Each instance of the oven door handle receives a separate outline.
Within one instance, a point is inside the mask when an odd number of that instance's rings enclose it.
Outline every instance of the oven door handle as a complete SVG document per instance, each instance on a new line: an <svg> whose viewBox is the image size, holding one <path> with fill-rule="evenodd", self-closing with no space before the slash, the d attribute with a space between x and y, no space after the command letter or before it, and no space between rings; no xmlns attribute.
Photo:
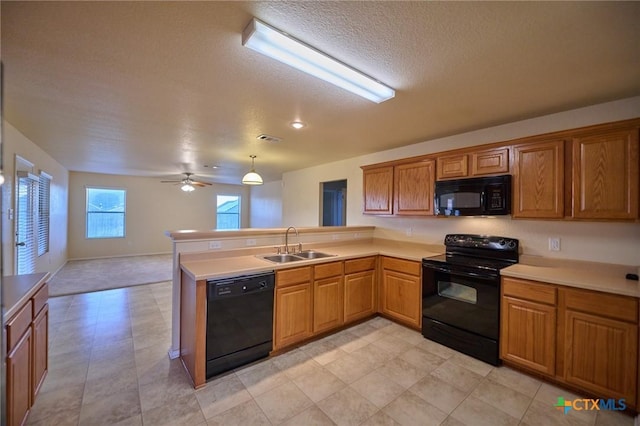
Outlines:
<svg viewBox="0 0 640 426"><path fill-rule="evenodd" d="M469 277L482 280L492 281L496 279L498 275L492 274L488 275L484 274L481 274L469 271L460 271L458 270L452 271L450 267L444 266L433 266L429 265L424 267L440 272L458 276Z"/></svg>

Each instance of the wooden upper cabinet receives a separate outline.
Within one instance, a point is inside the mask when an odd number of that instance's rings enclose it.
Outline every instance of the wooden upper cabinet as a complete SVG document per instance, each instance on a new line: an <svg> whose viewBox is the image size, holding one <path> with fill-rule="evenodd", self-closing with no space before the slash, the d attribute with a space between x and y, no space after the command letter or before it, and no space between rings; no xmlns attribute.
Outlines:
<svg viewBox="0 0 640 426"><path fill-rule="evenodd" d="M576 218L601 219L634 219L638 217L638 182L639 172L638 149L638 128L623 130L615 130L603 133L573 138L573 170L572 183L573 205L572 216Z"/></svg>
<svg viewBox="0 0 640 426"><path fill-rule="evenodd" d="M473 152L471 154L471 170L470 174L473 176L477 176L495 174L505 174L509 172L509 150L506 146L502 148L499 148Z"/></svg>
<svg viewBox="0 0 640 426"><path fill-rule="evenodd" d="M468 154L461 154L459 155L454 155L439 157L437 159L437 179L440 180L452 178L460 178L469 176L468 158Z"/></svg>
<svg viewBox="0 0 640 426"><path fill-rule="evenodd" d="M393 214L393 165L386 167L366 169L363 172L364 209L363 213L368 214Z"/></svg>
<svg viewBox="0 0 640 426"><path fill-rule="evenodd" d="M433 191L435 176L435 161L430 159L413 163L403 164L395 166L394 175L394 213L397 215L434 215L433 198Z"/></svg>
<svg viewBox="0 0 640 426"><path fill-rule="evenodd" d="M512 217L517 218L564 218L564 140L555 140L518 145L512 148L514 152L513 177L513 202Z"/></svg>

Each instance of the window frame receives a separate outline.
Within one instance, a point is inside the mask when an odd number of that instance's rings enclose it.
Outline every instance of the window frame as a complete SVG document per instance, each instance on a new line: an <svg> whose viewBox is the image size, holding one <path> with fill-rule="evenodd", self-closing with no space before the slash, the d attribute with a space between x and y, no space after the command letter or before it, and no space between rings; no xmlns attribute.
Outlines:
<svg viewBox="0 0 640 426"><path fill-rule="evenodd" d="M216 194L216 230L230 230L241 229L242 225L242 194ZM238 213L218 213L218 197L236 197L238 200ZM218 219L220 214L225 215L237 215L237 219L238 227L236 228L220 228Z"/></svg>
<svg viewBox="0 0 640 426"><path fill-rule="evenodd" d="M127 192L126 188L116 187L94 186L85 186L85 239L91 240L108 239L113 239L126 238L126 224L127 202ZM89 190L101 190L122 191L124 200L123 212L110 212L113 213L122 214L123 219L122 228L122 235L114 236L89 236L89 213L99 213L97 212L89 212ZM109 212L101 212L105 214Z"/></svg>

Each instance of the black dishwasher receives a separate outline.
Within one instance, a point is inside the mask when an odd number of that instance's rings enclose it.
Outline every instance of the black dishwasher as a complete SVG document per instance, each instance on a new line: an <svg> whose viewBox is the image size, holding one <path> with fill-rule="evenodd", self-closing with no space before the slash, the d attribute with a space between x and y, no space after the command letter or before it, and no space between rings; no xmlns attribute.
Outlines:
<svg viewBox="0 0 640 426"><path fill-rule="evenodd" d="M274 289L275 285L275 275L273 271L266 273L240 276L227 279L207 280L207 310L206 375L207 379L213 376L261 358L267 356L272 349Z"/></svg>

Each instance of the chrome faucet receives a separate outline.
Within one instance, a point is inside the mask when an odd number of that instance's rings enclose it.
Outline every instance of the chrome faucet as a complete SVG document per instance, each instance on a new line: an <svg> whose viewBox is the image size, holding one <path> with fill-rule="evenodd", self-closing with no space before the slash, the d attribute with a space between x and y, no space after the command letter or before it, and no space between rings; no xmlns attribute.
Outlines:
<svg viewBox="0 0 640 426"><path fill-rule="evenodd" d="M298 230L293 226L289 226L291 227L288 227L285 233L285 254L289 254L288 234L291 229L293 229L298 240L298 250L301 251L302 247L302 245L299 240L299 235ZM294 255L295 253L295 248L294 250Z"/></svg>

